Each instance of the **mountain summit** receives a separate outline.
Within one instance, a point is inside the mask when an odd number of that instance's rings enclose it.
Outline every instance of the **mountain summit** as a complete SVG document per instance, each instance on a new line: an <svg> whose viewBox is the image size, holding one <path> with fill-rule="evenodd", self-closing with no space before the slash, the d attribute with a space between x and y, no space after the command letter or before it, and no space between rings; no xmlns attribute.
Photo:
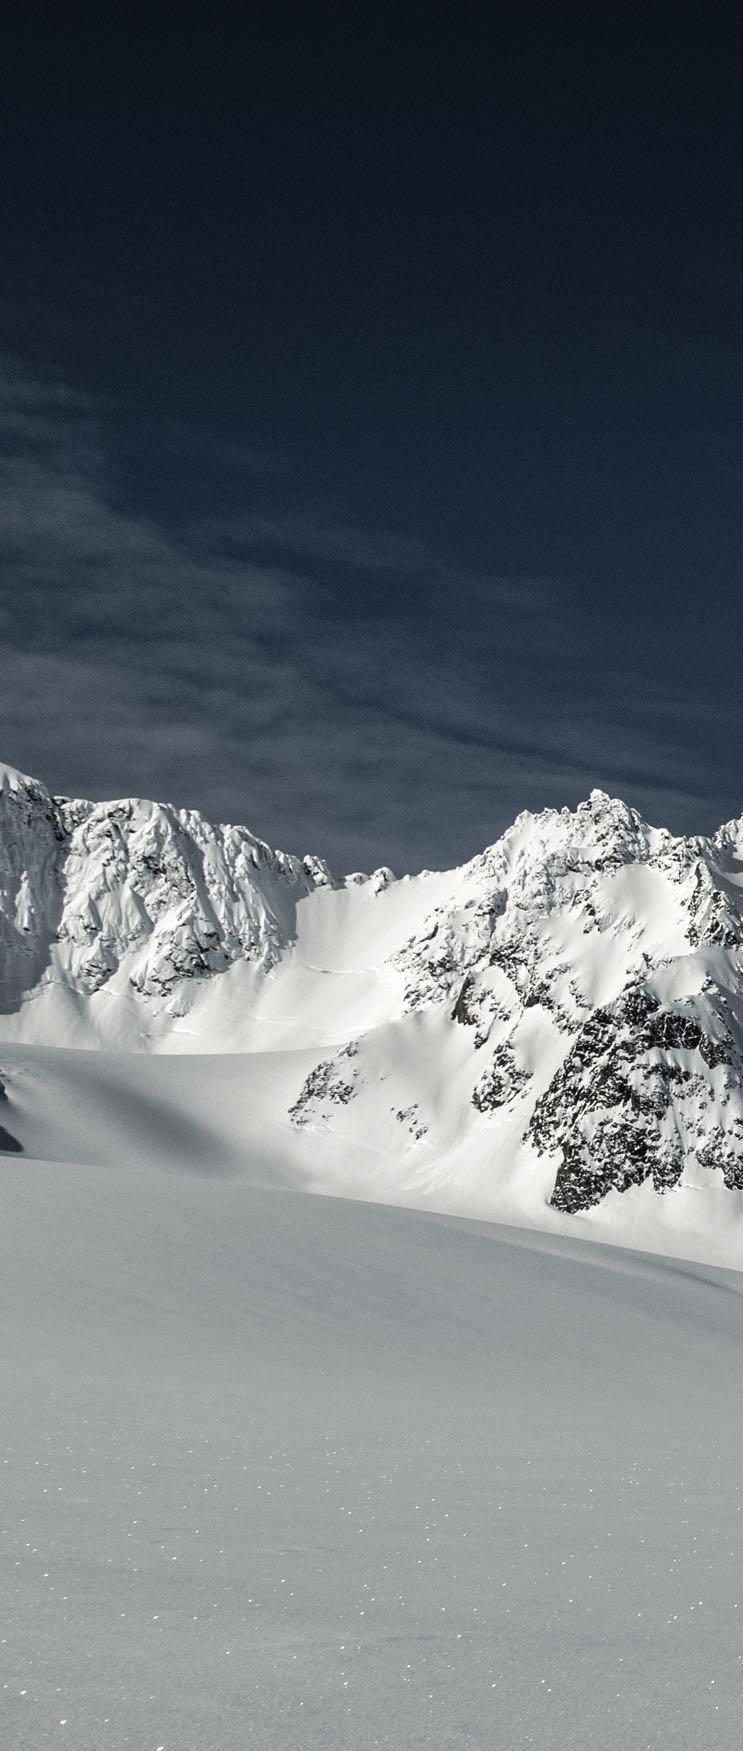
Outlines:
<svg viewBox="0 0 743 1751"><path fill-rule="evenodd" d="M255 1126L268 1124L274 1145L301 1159L344 1161L344 1189L366 1196L538 1220L539 1209L569 1218L600 1205L630 1209L622 1193L726 1192L732 1218L743 1190L743 822L730 822L711 837L679 838L647 824L635 810L597 790L576 809L520 815L500 840L460 869L397 879L387 870L335 878L322 859L276 853L242 826L210 826L199 814L136 799L97 804L51 796L42 784L0 767L0 1034L7 1114L13 1103L19 1044L145 1054L236 1054L264 1095Z"/></svg>

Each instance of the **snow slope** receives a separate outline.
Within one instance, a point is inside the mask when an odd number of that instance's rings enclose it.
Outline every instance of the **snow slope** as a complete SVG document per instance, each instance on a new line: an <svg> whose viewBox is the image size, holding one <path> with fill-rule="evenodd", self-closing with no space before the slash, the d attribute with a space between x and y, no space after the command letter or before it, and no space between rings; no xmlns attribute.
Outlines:
<svg viewBox="0 0 743 1751"><path fill-rule="evenodd" d="M276 1189L266 1164L254 1165L263 1188L214 1167L80 1166L10 1157L3 1163L0 1280L2 1395L0 1533L3 1558L2 1742L18 1751L65 1745L77 1751L352 1751L474 1747L478 1751L617 1751L617 1746L736 1749L740 1742L741 1548L741 1276L604 1247Z"/></svg>
<svg viewBox="0 0 743 1751"><path fill-rule="evenodd" d="M70 1160L99 1160L99 1136L126 1138L125 1113L160 1156L211 1152L237 1173L249 1147L282 1166L285 1181L320 1190L582 1232L733 1263L743 1262L743 979L741 975L743 822L731 822L711 838L677 839L598 791L576 810L521 815L502 839L462 869L395 880L388 870L336 879L321 859L273 852L244 828L208 825L197 814L138 800L96 805L51 797L41 784L5 768L0 793L0 1077L5 1090L0 1119L12 1147Z"/></svg>

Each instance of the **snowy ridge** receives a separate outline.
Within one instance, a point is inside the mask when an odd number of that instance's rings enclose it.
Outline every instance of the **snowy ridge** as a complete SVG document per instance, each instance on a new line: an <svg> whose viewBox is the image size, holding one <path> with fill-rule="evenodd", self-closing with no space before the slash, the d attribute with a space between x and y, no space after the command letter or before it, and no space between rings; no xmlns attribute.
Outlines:
<svg viewBox="0 0 743 1751"><path fill-rule="evenodd" d="M32 991L53 981L88 997L125 971L130 989L157 1009L168 1000L171 1016L186 1012L190 981L221 972L236 960L253 961L266 972L279 958L293 937L296 901L332 879L320 858L299 859L274 852L242 827L212 827L196 813L136 799L97 804L49 796L44 787L4 767L0 797L0 881L4 1008L11 1008Z"/></svg>
<svg viewBox="0 0 743 1751"><path fill-rule="evenodd" d="M6 1116L20 1097L13 1084L18 1047L81 1046L162 1054L204 1054L234 1054L234 1147L270 1145L322 1189L547 1224L604 1207L623 1233L642 1199L690 1215L669 1193L694 1193L696 1220L738 1226L743 1185L743 822L729 822L710 838L677 838L644 822L636 811L596 790L578 809L521 815L499 841L460 870L395 879L388 870L336 879L322 860L274 852L243 827L211 826L196 813L135 800L96 804L51 797L43 786L5 768L0 795L0 1037L8 1044L0 1069L7 1087Z"/></svg>

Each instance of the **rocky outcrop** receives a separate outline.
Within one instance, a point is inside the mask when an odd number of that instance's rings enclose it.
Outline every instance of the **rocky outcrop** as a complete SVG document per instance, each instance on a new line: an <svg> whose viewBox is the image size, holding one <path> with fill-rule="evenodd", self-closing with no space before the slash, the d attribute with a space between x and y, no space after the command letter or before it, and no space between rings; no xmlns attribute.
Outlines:
<svg viewBox="0 0 743 1751"><path fill-rule="evenodd" d="M354 1062L358 1055L358 1045L354 1042L348 1042L332 1059L324 1060L313 1069L306 1079L293 1106L289 1110L289 1116L295 1126L301 1127L320 1122L327 1123L333 1107L348 1105L357 1092L358 1070Z"/></svg>
<svg viewBox="0 0 743 1751"><path fill-rule="evenodd" d="M531 1080L530 1073L517 1062L512 1043L507 1039L495 1050L488 1068L476 1083L472 1096L472 1102L479 1112L486 1113L514 1104Z"/></svg>
<svg viewBox="0 0 743 1751"><path fill-rule="evenodd" d="M677 1185L688 1159L695 1154L707 1167L725 1163L726 1183L734 1184L743 1168L740 1135L740 1064L734 1057L730 1040L709 1034L691 1010L664 1009L647 986L630 986L614 1004L597 1009L582 1027L565 1061L534 1109L527 1134L540 1152L559 1151L561 1157L551 1201L556 1208L572 1213L597 1203L611 1190L623 1191L650 1178L657 1192L665 1192Z"/></svg>

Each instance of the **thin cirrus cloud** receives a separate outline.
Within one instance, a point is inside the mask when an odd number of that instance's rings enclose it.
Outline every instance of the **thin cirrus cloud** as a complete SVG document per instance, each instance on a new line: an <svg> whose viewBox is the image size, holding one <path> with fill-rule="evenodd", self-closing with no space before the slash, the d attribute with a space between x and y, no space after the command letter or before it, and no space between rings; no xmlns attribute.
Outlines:
<svg viewBox="0 0 743 1751"><path fill-rule="evenodd" d="M674 748L673 701L657 701L671 725L653 742L640 697L594 695L580 679L584 648L548 583L541 580L475 576L405 534L360 528L337 508L275 504L280 468L269 468L271 505L242 508L236 490L223 515L173 526L139 507L131 482L116 471L106 439L106 410L62 381L34 379L17 361L5 360L0 377L0 539L3 555L0 620L6 656L0 714L0 753L61 790L99 796L137 792L168 797L221 818L241 819L276 844L321 850L340 866L368 866L383 861L410 868L462 858L496 836L520 807L576 801L597 779L627 786L642 806L695 810L703 793L703 774Z"/></svg>

